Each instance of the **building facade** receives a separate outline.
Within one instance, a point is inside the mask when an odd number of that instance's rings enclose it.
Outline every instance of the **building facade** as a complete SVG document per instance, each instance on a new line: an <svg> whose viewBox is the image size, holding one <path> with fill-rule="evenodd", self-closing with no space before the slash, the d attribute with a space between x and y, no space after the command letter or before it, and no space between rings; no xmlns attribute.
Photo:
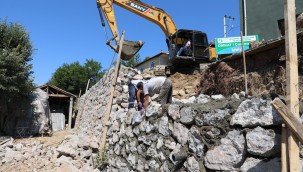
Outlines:
<svg viewBox="0 0 303 172"><path fill-rule="evenodd" d="M239 0L240 8L240 21L241 29L244 34L244 7L243 2L246 1L246 15L247 31L246 35L258 35L260 40L264 39L265 40L280 38L281 34L279 21L281 22L284 18L284 0ZM303 0L296 0L296 14L299 14L303 12Z"/></svg>
<svg viewBox="0 0 303 172"><path fill-rule="evenodd" d="M169 54L164 52L160 52L160 53L154 56L143 61L135 66L136 69L141 71L142 72L146 69L152 69L154 67L161 65L167 65L169 57Z"/></svg>

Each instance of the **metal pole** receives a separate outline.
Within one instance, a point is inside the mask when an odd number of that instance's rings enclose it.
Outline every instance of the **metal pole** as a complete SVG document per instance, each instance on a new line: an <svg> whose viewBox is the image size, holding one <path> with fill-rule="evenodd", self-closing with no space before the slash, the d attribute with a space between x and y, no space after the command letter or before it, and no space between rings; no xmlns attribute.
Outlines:
<svg viewBox="0 0 303 172"><path fill-rule="evenodd" d="M244 73L245 87L245 94L247 97L248 93L247 82L246 67L246 61L245 57L244 44L242 30L241 32L241 37L242 51L243 61L244 69Z"/></svg>
<svg viewBox="0 0 303 172"><path fill-rule="evenodd" d="M230 16L224 15L224 22L223 20L224 24L224 37L227 37L227 27L228 25L226 23L226 18L228 18L231 23L231 20L234 20L235 18Z"/></svg>
<svg viewBox="0 0 303 172"><path fill-rule="evenodd" d="M72 113L73 101L73 97L70 97L70 104L69 111L68 124L69 129L71 129L72 117Z"/></svg>
<svg viewBox="0 0 303 172"><path fill-rule="evenodd" d="M247 19L246 6L246 0L243 0L243 4L244 8L243 11L244 9L244 17L243 15L244 21L244 35L247 36Z"/></svg>
<svg viewBox="0 0 303 172"><path fill-rule="evenodd" d="M227 37L226 28L226 18L227 16L225 14L224 19L224 37Z"/></svg>

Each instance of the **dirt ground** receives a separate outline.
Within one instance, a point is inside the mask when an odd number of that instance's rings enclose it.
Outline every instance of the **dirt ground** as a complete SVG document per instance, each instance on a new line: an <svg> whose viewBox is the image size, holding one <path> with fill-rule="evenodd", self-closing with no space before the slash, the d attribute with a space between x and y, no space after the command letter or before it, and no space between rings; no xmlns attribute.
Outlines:
<svg viewBox="0 0 303 172"><path fill-rule="evenodd" d="M176 73L168 77L172 80L173 86L173 97L181 99L185 99L190 97L193 96L197 95L200 89L200 85L201 75L200 73L196 74L191 74L193 75L187 74Z"/></svg>
<svg viewBox="0 0 303 172"><path fill-rule="evenodd" d="M209 69L208 69L202 73L194 74L186 74L176 73L169 76L173 83L173 98L184 99L201 94L213 95L217 94L221 94L228 97L234 93L240 93L241 91L245 91L245 82L244 75L243 58L240 56L230 60L225 60L212 64ZM247 80L248 94L253 96L266 95L277 95L286 96L286 67L285 44L283 40L272 43L267 42L256 47L254 52L249 54L246 56ZM303 101L303 90L301 88L303 84L303 33L298 33L298 55L299 83L298 88L300 101Z"/></svg>
<svg viewBox="0 0 303 172"><path fill-rule="evenodd" d="M39 141L40 142L46 146L56 147L64 140L65 136L72 134L72 132L68 130L64 130L62 131L58 131L53 133L51 137L48 136L42 137L23 138L14 140L14 143L18 143L26 141L27 142L35 142Z"/></svg>

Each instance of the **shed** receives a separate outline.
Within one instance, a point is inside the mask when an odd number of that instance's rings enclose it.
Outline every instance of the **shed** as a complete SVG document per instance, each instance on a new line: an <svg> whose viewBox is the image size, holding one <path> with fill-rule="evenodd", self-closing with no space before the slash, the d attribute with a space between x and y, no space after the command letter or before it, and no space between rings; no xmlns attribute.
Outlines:
<svg viewBox="0 0 303 172"><path fill-rule="evenodd" d="M77 98L77 96L71 93L57 87L48 83L45 84L37 87L46 92L49 96L49 102L51 117L51 123L53 131L63 130L65 127L67 123L70 130L71 129L73 124L72 119L73 100Z"/></svg>

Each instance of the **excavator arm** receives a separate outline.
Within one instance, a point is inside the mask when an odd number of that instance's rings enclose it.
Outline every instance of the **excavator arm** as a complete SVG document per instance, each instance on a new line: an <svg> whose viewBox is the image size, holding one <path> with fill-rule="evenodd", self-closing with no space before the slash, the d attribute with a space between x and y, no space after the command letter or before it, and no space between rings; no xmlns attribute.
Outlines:
<svg viewBox="0 0 303 172"><path fill-rule="evenodd" d="M115 40L117 46L120 38L119 35L118 28L115 16L113 4L117 5L127 10L148 20L158 25L162 30L166 36L168 38L177 31L177 27L171 17L163 10L159 8L152 6L146 4L138 0L97 0L97 4L99 11L101 19L103 20L102 13L103 12L113 36L107 43L113 49L117 52L119 47L114 46L109 42ZM133 57L133 56L143 45L143 43L139 41L136 42L132 41L125 41L122 51L122 59L127 60Z"/></svg>

